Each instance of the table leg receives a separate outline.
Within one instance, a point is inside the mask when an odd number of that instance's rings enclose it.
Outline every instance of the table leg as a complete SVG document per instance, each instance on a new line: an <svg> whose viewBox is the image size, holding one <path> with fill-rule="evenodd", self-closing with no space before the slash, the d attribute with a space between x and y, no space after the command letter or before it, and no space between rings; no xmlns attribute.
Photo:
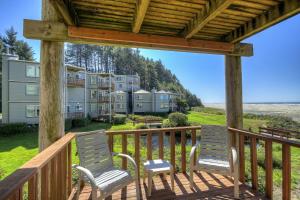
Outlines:
<svg viewBox="0 0 300 200"><path fill-rule="evenodd" d="M150 172L148 172L148 196L151 196L152 188L152 178L153 174Z"/></svg>

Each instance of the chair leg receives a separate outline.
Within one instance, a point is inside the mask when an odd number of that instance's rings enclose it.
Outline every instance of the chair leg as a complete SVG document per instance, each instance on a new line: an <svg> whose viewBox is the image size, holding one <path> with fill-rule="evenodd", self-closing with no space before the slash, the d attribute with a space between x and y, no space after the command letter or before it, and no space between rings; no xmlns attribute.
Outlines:
<svg viewBox="0 0 300 200"><path fill-rule="evenodd" d="M193 175L194 171L192 167L190 169L190 173L189 180L190 188L193 188Z"/></svg>
<svg viewBox="0 0 300 200"><path fill-rule="evenodd" d="M92 191L92 200L97 200L97 188L94 188L93 186Z"/></svg>

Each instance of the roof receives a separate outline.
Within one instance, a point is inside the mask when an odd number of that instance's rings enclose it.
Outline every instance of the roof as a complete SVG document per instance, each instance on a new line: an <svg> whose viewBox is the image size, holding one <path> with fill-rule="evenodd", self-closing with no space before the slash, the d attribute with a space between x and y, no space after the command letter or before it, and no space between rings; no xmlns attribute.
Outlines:
<svg viewBox="0 0 300 200"><path fill-rule="evenodd" d="M67 67L68 70L71 71L77 71L75 72L80 71L85 71L85 68L73 65L67 64L64 66Z"/></svg>
<svg viewBox="0 0 300 200"><path fill-rule="evenodd" d="M113 92L113 93L118 94L126 94L126 92L118 90L118 91Z"/></svg>
<svg viewBox="0 0 300 200"><path fill-rule="evenodd" d="M81 27L87 27L138 33L199 39L219 41L239 41L255 33L265 24L269 23L265 28L293 15L299 12L299 1L295 0L290 1L274 0L145 0L141 1L131 0L100 0L102 1L72 0L69 6L75 24Z"/></svg>
<svg viewBox="0 0 300 200"><path fill-rule="evenodd" d="M131 47L158 49L192 52L200 52L225 55L242 56L253 56L253 44L240 44L239 42L300 12L300 0L103 0L99 1L91 0L71 0L67 1L55 0L51 0L55 10L49 9L49 6L44 6L45 13L49 12L55 15L58 13L62 18L61 22L32 20L24 20L24 26L23 35L29 39L35 39L59 42L67 42L83 44L112 45Z"/></svg>
<svg viewBox="0 0 300 200"><path fill-rule="evenodd" d="M148 94L149 93L149 94L151 93L147 91L145 90L141 90L143 89L139 90L133 93L138 94Z"/></svg>

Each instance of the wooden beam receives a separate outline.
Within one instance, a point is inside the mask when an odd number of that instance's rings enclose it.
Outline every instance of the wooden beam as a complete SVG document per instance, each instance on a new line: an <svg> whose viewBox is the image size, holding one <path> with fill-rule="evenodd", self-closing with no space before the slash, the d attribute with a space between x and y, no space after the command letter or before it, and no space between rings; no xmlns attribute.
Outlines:
<svg viewBox="0 0 300 200"><path fill-rule="evenodd" d="M55 23L42 21L28 20L24 20L24 24L23 33L26 38L35 39L54 41L88 44L107 45L113 45L131 47L135 47L170 50L190 52L198 52L215 54L247 56L252 56L254 52L250 51L253 45L249 44L244 44L239 46L231 43L213 41L192 39L187 40L183 38L175 37L133 33L99 29L77 27L73 26L68 27L61 23ZM242 49L249 49L246 51Z"/></svg>
<svg viewBox="0 0 300 200"><path fill-rule="evenodd" d="M283 1L279 1L281 2L276 6L275 6L271 9L269 11L265 12L257 17L241 26L233 31L228 35L225 37L227 42L228 41L234 43L239 42L257 33L286 19L295 15L300 12L300 1L298 0L287 0Z"/></svg>
<svg viewBox="0 0 300 200"><path fill-rule="evenodd" d="M137 33L139 32L145 16L149 5L150 4L150 0L136 0L136 5L135 16L133 21L132 32Z"/></svg>
<svg viewBox="0 0 300 200"><path fill-rule="evenodd" d="M74 22L72 17L71 16L68 8L65 4L63 0L50 0L53 6L56 10L60 14L64 21L66 25L74 25Z"/></svg>
<svg viewBox="0 0 300 200"><path fill-rule="evenodd" d="M207 5L205 9L203 9L199 17L195 17L190 23L190 25L185 32L185 38L190 38L198 32L210 21L219 15L219 14L230 6L234 0L210 0Z"/></svg>
<svg viewBox="0 0 300 200"><path fill-rule="evenodd" d="M241 61L241 57L237 56L225 56L225 70L226 92L226 118L228 127L234 127L238 129L243 129L243 118L242 95L242 78ZM240 136L236 133L231 139L232 145L236 147L239 156L238 157L239 169L238 169L241 183L245 181L245 176L244 141L244 136Z"/></svg>
<svg viewBox="0 0 300 200"><path fill-rule="evenodd" d="M64 80L63 82L64 74L64 46L63 41L59 42L46 40L41 40L40 77L40 102L39 125L39 147L40 151L42 151L64 135L64 88ZM50 21L56 23L63 21L54 8L51 4L49 0L42 0L42 19L46 21Z"/></svg>

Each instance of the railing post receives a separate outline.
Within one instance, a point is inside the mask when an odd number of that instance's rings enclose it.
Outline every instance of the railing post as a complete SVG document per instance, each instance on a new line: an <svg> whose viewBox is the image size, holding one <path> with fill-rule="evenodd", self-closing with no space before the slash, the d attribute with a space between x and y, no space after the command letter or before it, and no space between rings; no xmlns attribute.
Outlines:
<svg viewBox="0 0 300 200"><path fill-rule="evenodd" d="M28 186L28 199L31 200L35 200L39 198L37 198L38 196L38 180L37 176L38 177L36 173L32 178L29 179Z"/></svg>
<svg viewBox="0 0 300 200"><path fill-rule="evenodd" d="M282 196L283 200L290 200L291 198L291 159L290 146L287 144L283 144L282 147L282 160L283 164L282 175Z"/></svg>
<svg viewBox="0 0 300 200"><path fill-rule="evenodd" d="M49 164L47 163L41 170L41 199L49 199Z"/></svg>
<svg viewBox="0 0 300 200"><path fill-rule="evenodd" d="M259 189L258 188L257 165L257 151L256 144L257 146L256 139L255 137L251 137L251 146L250 150L251 158L251 172L252 188L255 190ZM267 168L266 170L268 170Z"/></svg>
<svg viewBox="0 0 300 200"><path fill-rule="evenodd" d="M175 157L175 132L173 131L171 131L170 136L170 149L171 163L173 166L175 172L176 172Z"/></svg>
<svg viewBox="0 0 300 200"><path fill-rule="evenodd" d="M163 136L164 132L159 132L159 137L158 135L159 139L158 137L159 149L159 158L163 160L164 158L164 134Z"/></svg>
<svg viewBox="0 0 300 200"><path fill-rule="evenodd" d="M71 193L72 189L72 143L71 141L68 145L68 159L67 166L68 164L67 169L68 173L67 180L68 189L67 191L68 197Z"/></svg>
<svg viewBox="0 0 300 200"><path fill-rule="evenodd" d="M147 134L147 160L152 160L152 133L150 132L148 133Z"/></svg>
<svg viewBox="0 0 300 200"><path fill-rule="evenodd" d="M58 187L57 182L58 177L57 174L57 157L55 156L56 157L52 158L51 162L50 166L51 164L50 175L51 173L50 182L51 186L50 187L51 200L53 200L57 199L57 189L58 191L57 185Z"/></svg>
<svg viewBox="0 0 300 200"><path fill-rule="evenodd" d="M192 132L191 138L192 142L192 146L194 146L196 143L196 129L193 129ZM194 164L196 161L196 156L197 152L195 151L194 158L193 157L194 160Z"/></svg>
<svg viewBox="0 0 300 200"><path fill-rule="evenodd" d="M185 173L186 171L186 134L185 130L182 130L181 133L181 163L182 173Z"/></svg>
<svg viewBox="0 0 300 200"><path fill-rule="evenodd" d="M123 154L127 154L127 134L122 134L122 152ZM122 169L127 169L127 160L126 158L122 158Z"/></svg>
<svg viewBox="0 0 300 200"><path fill-rule="evenodd" d="M113 134L109 133L108 137L108 141L109 149L112 154L113 150Z"/></svg>
<svg viewBox="0 0 300 200"><path fill-rule="evenodd" d="M140 177L140 135L139 133L135 133L135 161L137 165L138 169L138 177Z"/></svg>
<svg viewBox="0 0 300 200"><path fill-rule="evenodd" d="M273 199L273 167L272 150L272 141L270 140L266 140L265 143L265 160L266 178L265 180L266 184L265 183L266 190L266 197L270 199Z"/></svg>

